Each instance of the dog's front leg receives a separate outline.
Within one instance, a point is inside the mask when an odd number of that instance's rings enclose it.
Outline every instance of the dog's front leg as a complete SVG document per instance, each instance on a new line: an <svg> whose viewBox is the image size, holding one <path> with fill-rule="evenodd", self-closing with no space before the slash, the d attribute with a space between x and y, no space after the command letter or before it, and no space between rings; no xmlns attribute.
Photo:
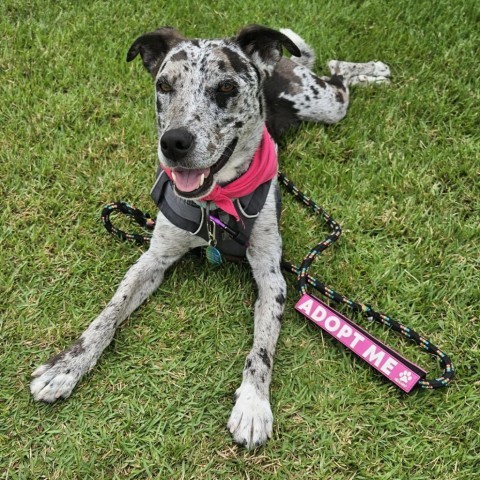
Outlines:
<svg viewBox="0 0 480 480"><path fill-rule="evenodd" d="M169 224L160 214L150 247L129 270L122 281L112 299L101 313L89 326L76 342L66 350L55 356L39 367L32 374L35 378L31 384L31 392L36 400L51 402L68 397L77 383L83 375L93 368L102 353L112 340L117 327L162 283L165 270L183 255L189 248L188 239L183 232Z"/></svg>
<svg viewBox="0 0 480 480"><path fill-rule="evenodd" d="M257 220L251 238L251 246L248 250L247 256L252 268L253 274L258 287L258 297L255 305L254 322L254 337L253 346L246 359L243 374L243 381L236 393L236 402L228 423L228 427L236 442L245 446L249 449L257 447L265 443L272 436L273 418L269 398L269 388L271 379L275 349L280 330L286 292L286 285L280 269L281 251L281 240L274 211L264 213L265 207L261 213L261 217Z"/></svg>

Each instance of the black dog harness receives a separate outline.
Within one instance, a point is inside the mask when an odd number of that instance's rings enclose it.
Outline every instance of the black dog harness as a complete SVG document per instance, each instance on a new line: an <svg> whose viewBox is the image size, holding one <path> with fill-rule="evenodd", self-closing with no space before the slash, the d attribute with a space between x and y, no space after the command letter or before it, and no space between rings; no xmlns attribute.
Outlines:
<svg viewBox="0 0 480 480"><path fill-rule="evenodd" d="M161 168L158 169L156 181L150 194L157 207L170 222L176 226L195 235L199 236L208 242L210 239L208 226L209 222L209 215L213 214L231 229L239 233L235 240L224 230L214 228L216 247L226 257L240 258L245 257L249 239L255 222L264 205L271 185L271 181L263 183L249 195L234 200L234 205L241 219L237 222L232 216L217 208L213 202L196 202L184 200L175 194L172 182Z"/></svg>

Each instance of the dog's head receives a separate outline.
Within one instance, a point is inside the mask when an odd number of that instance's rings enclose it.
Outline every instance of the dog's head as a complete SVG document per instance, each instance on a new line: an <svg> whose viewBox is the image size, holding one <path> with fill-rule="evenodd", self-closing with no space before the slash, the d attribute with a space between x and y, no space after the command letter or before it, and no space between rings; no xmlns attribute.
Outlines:
<svg viewBox="0 0 480 480"><path fill-rule="evenodd" d="M246 169L260 141L266 113L263 92L263 81L270 76L281 57L283 45L293 55L299 56L300 52L295 44L282 33L265 27L253 25L245 28L235 37L220 40L185 39L176 29L165 27L137 38L128 51L127 61L131 61L140 53L144 65L155 80L156 108L159 138L158 155L160 163L172 170L177 194L183 198L196 199L208 195L217 183L224 184L234 179Z"/></svg>

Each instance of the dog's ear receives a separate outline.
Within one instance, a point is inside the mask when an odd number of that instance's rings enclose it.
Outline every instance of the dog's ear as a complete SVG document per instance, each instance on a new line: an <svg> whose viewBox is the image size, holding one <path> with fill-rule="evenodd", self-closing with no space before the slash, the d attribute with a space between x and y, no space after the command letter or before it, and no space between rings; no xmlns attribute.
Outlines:
<svg viewBox="0 0 480 480"><path fill-rule="evenodd" d="M131 46L127 53L127 62L132 61L140 53L144 65L151 75L155 78L159 68L168 51L179 42L186 40L177 30L171 27L163 27L155 31L147 33L137 38Z"/></svg>
<svg viewBox="0 0 480 480"><path fill-rule="evenodd" d="M295 43L285 35L278 31L259 25L249 25L241 30L235 39L245 53L250 56L256 65L268 76L272 73L275 66L282 56L282 47L285 47L293 56L301 56L301 52Z"/></svg>

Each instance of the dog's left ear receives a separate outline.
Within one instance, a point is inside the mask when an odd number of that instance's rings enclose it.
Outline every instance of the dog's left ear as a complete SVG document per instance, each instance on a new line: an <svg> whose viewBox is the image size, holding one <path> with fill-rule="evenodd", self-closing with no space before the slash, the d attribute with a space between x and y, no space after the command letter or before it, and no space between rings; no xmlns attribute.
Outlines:
<svg viewBox="0 0 480 480"><path fill-rule="evenodd" d="M179 42L186 40L177 30L171 27L163 27L155 31L144 34L137 38L128 51L127 56L127 62L132 61L140 53L145 68L149 71L153 78L155 78L159 68L168 51Z"/></svg>
<svg viewBox="0 0 480 480"><path fill-rule="evenodd" d="M269 77L273 71L275 66L282 57L282 47L285 47L294 56L301 56L301 52L295 43L285 35L278 31L259 25L249 25L240 31L235 40L246 54L250 56L256 65Z"/></svg>

